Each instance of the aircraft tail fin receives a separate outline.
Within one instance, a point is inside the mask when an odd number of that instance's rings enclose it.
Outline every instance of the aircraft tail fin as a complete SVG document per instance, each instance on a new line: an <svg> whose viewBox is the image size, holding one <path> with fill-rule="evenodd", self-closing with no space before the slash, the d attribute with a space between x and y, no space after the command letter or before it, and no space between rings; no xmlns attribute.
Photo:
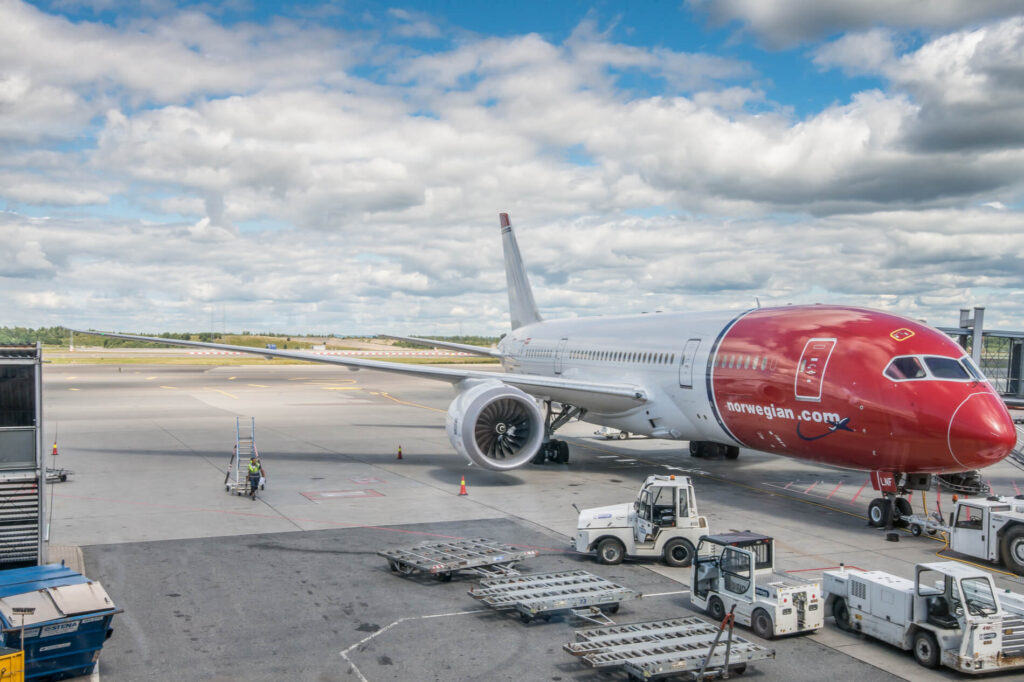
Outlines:
<svg viewBox="0 0 1024 682"><path fill-rule="evenodd" d="M513 230L507 213L500 213L500 219L509 301L509 308L512 330L537 322L542 319L538 312Z"/></svg>

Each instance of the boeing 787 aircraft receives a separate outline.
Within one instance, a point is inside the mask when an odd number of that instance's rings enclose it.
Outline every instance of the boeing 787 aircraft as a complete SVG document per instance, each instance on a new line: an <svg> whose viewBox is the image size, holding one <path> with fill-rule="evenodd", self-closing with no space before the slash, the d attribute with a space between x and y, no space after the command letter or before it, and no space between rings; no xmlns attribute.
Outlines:
<svg viewBox="0 0 1024 682"><path fill-rule="evenodd" d="M512 328L494 349L405 337L393 337L499 358L505 373L417 366L334 356L101 332L86 333L167 344L219 349L413 375L452 384L456 394L447 414L447 434L455 450L481 467L504 472L538 460L568 461L568 444L551 438L556 430L573 418L652 437L688 441L691 455L736 458L741 447L872 473L873 482L882 495L869 504L869 518L878 526L910 511L904 492L929 486L931 474L972 471L1001 461L1016 444L1017 433L1003 401L961 347L937 329L887 312L847 306L807 305L718 312L652 314L545 321L538 312L508 215L500 215Z"/></svg>

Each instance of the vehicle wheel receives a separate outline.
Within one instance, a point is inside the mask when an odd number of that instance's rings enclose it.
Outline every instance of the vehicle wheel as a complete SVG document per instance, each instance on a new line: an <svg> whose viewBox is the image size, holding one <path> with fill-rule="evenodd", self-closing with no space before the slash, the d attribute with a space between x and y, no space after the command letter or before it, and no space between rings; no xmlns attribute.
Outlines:
<svg viewBox="0 0 1024 682"><path fill-rule="evenodd" d="M747 666L746 662L735 666L730 666L730 674L741 675L746 672Z"/></svg>
<svg viewBox="0 0 1024 682"><path fill-rule="evenodd" d="M66 482L67 480L67 474L62 474L59 476L59 480L62 482Z"/></svg>
<svg viewBox="0 0 1024 682"><path fill-rule="evenodd" d="M393 560L389 560L388 565L389 563L389 567L392 572L397 572L398 568L397 569L397 564Z"/></svg>
<svg viewBox="0 0 1024 682"><path fill-rule="evenodd" d="M894 524L898 527L906 527L907 523L904 519L912 515L913 511L911 504L906 498L901 497L897 497L894 502L896 516L894 519Z"/></svg>
<svg viewBox="0 0 1024 682"><path fill-rule="evenodd" d="M624 546L622 542L615 538L606 538L599 543L597 547L597 553L599 562L603 564L614 565L621 563L624 557Z"/></svg>
<svg viewBox="0 0 1024 682"><path fill-rule="evenodd" d="M852 626L850 622L850 616L848 607L844 598L837 598L832 605L832 614L835 620L836 627L844 631L852 631Z"/></svg>
<svg viewBox="0 0 1024 682"><path fill-rule="evenodd" d="M230 493L230 485L225 485L225 490Z"/></svg>
<svg viewBox="0 0 1024 682"><path fill-rule="evenodd" d="M890 514L890 508L889 501L883 498L877 498L869 504L868 510L869 524L876 527L884 527L888 525Z"/></svg>
<svg viewBox="0 0 1024 682"><path fill-rule="evenodd" d="M622 431L621 431L617 434L616 438L619 440L625 440L628 436L626 432Z"/></svg>
<svg viewBox="0 0 1024 682"><path fill-rule="evenodd" d="M619 603L614 603L603 607L603 611L608 614L614 615L619 611L620 605Z"/></svg>
<svg viewBox="0 0 1024 682"><path fill-rule="evenodd" d="M453 575L451 571L446 571L441 573L437 574L437 579L441 582L450 582Z"/></svg>
<svg viewBox="0 0 1024 682"><path fill-rule="evenodd" d="M910 525L910 531L913 536L917 537L921 535L923 530L921 526L915 523Z"/></svg>
<svg viewBox="0 0 1024 682"><path fill-rule="evenodd" d="M533 619L534 618L530 615L525 613L520 613L520 619L523 624L529 624Z"/></svg>
<svg viewBox="0 0 1024 682"><path fill-rule="evenodd" d="M769 640L774 639L774 629L772 620L768 613L762 609L758 609L753 612L751 622L751 626L755 634L763 639Z"/></svg>
<svg viewBox="0 0 1024 682"><path fill-rule="evenodd" d="M739 446L726 446L724 454L725 459L730 460L734 460L738 458L739 454Z"/></svg>
<svg viewBox="0 0 1024 682"><path fill-rule="evenodd" d="M918 663L927 668L938 668L940 661L940 652L935 638L933 634L925 630L920 630L915 633L913 641L913 650L914 656Z"/></svg>
<svg viewBox="0 0 1024 682"><path fill-rule="evenodd" d="M690 441L689 446L690 457L700 458L703 454L701 450L700 443L696 441Z"/></svg>
<svg viewBox="0 0 1024 682"><path fill-rule="evenodd" d="M397 567L397 571L401 574L407 576L411 575L414 571L414 567L410 565L403 562L398 562Z"/></svg>
<svg viewBox="0 0 1024 682"><path fill-rule="evenodd" d="M1018 525L1011 528L1005 533L1001 543L1001 553L1003 564L1010 570L1018 575L1024 575L1024 526Z"/></svg>
<svg viewBox="0 0 1024 682"><path fill-rule="evenodd" d="M721 599L717 597L712 597L709 601L707 607L707 613L713 620L720 623L726 616L724 605Z"/></svg>
<svg viewBox="0 0 1024 682"><path fill-rule="evenodd" d="M692 562L694 554L694 547L688 540L681 538L671 539L665 546L663 553L663 557L666 564L673 567L684 567L689 566Z"/></svg>

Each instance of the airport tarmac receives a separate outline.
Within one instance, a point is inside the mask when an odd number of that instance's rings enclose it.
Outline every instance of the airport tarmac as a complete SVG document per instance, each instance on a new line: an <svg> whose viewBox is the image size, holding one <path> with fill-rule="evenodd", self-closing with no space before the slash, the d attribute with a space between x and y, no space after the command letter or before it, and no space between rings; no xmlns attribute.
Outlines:
<svg viewBox="0 0 1024 682"><path fill-rule="evenodd" d="M887 542L883 531L867 527L864 512L873 494L866 476L745 450L737 461L691 459L684 443L643 439L611 441L593 436L596 426L575 422L558 432L571 445L571 464L530 465L506 474L468 467L447 442L443 418L454 393L448 385L396 375L314 365L216 367L156 365L46 365L44 372L45 438L59 432L58 466L74 471L68 482L53 485L51 543L82 546L88 576L100 581L124 612L99 661L103 681L148 679L245 680L616 680L625 675L588 669L562 650L575 628L561 619L524 625L517 619L484 609L465 593L475 580L457 577L452 583L396 577L376 551L442 537L483 537L539 549L540 555L521 564L526 571L583 568L644 593L643 599L624 603L615 620L620 623L695 614L688 605L688 571L645 561L606 567L567 549L577 519L575 509L631 501L646 475L675 473L694 476L698 507L713 532L750 529L777 538L777 568L813 578L839 563L912 577L914 563L937 560L940 542L903 533L899 542ZM819 634L775 640L776 660L754 663L743 677L761 680L913 680L958 679L951 671L926 671L909 654L836 629L829 618ZM223 483L234 440L236 416L255 417L256 441L267 471L268 485L256 501L226 493ZM1024 473L1002 463L984 473L998 494L1017 494ZM1021 580L999 574L997 584L1021 591ZM469 495L457 495L464 474ZM757 639L748 629L738 627L740 636Z"/></svg>

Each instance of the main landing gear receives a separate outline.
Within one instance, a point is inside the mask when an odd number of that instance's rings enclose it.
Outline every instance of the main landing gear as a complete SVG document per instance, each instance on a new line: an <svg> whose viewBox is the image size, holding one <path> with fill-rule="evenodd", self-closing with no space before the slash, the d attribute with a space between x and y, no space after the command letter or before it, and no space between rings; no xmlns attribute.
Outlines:
<svg viewBox="0 0 1024 682"><path fill-rule="evenodd" d="M692 457L709 459L721 457L725 459L732 460L737 459L739 455L739 447L712 442L704 441L690 441L689 446L690 454Z"/></svg>
<svg viewBox="0 0 1024 682"><path fill-rule="evenodd" d="M557 413L551 401L545 401L545 441L531 461L534 464L543 464L548 461L565 464L569 462L569 448L567 442L551 438L552 434L559 428L574 418L580 418L587 413L585 409L557 403Z"/></svg>

